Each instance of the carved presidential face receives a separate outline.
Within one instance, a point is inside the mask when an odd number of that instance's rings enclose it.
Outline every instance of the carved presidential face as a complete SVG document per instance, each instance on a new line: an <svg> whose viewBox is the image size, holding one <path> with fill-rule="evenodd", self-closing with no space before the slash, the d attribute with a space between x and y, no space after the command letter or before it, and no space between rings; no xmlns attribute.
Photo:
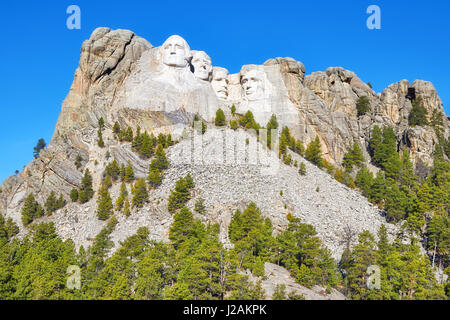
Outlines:
<svg viewBox="0 0 450 320"><path fill-rule="evenodd" d="M193 56L191 64L193 65L194 69L194 75L198 78L202 80L209 81L210 79L211 74L212 70L212 65L210 57L203 51L193 51Z"/></svg>
<svg viewBox="0 0 450 320"><path fill-rule="evenodd" d="M264 94L264 77L262 73L256 70L250 70L242 76L241 83L244 90L245 95L248 100L255 100L262 99Z"/></svg>
<svg viewBox="0 0 450 320"><path fill-rule="evenodd" d="M226 69L218 67L214 67L216 68L213 68L213 74L211 84L216 94L219 98L224 100L227 99L228 95L228 72Z"/></svg>
<svg viewBox="0 0 450 320"><path fill-rule="evenodd" d="M186 41L182 37L174 35L167 39L164 43L161 48L162 49L163 63L168 66L175 67L186 67L191 57L190 49Z"/></svg>

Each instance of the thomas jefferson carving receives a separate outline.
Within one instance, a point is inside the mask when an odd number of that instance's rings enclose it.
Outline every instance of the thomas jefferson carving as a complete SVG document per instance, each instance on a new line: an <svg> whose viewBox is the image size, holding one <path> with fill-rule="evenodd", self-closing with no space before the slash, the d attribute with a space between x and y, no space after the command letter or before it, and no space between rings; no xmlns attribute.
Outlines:
<svg viewBox="0 0 450 320"><path fill-rule="evenodd" d="M199 79L206 81L210 81L211 79L212 67L211 58L203 51L192 51L192 55L193 57L191 63L193 67L193 71L195 76Z"/></svg>
<svg viewBox="0 0 450 320"><path fill-rule="evenodd" d="M226 100L228 96L228 71L224 68L218 67L214 67L213 70L212 75L212 79L211 84L215 92L219 99Z"/></svg>

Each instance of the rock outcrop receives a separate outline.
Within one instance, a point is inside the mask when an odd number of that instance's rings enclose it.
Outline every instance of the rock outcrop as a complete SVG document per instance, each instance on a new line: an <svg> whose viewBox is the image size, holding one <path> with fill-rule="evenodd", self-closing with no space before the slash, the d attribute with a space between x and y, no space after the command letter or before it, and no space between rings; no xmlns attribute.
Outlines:
<svg viewBox="0 0 450 320"><path fill-rule="evenodd" d="M278 285L285 285L285 290L287 295L293 292L298 295L302 295L307 300L346 300L345 296L333 288L329 294L325 288L318 286L314 286L310 289L300 285L292 278L287 270L277 265L270 263L265 263L265 275L266 279L255 277L249 272L245 273L249 276L250 281L255 283L261 279L261 286L264 290L266 295L266 299L271 300L274 293Z"/></svg>

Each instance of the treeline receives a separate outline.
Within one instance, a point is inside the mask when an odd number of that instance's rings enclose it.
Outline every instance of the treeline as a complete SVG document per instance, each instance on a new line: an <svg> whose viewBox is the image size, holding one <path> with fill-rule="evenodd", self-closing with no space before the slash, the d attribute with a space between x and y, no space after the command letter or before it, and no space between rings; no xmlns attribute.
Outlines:
<svg viewBox="0 0 450 320"><path fill-rule="evenodd" d="M11 220L5 220L0 214L0 299L176 299L264 299L266 295L259 282L251 283L243 271L249 268L255 276L264 277L264 262L271 262L285 267L300 284L309 287L320 285L330 290L335 287L352 299L448 299L449 286L439 285L435 280L428 257L422 256L416 243L407 244L399 238L392 243L387 240L386 229L381 227L378 241L367 231L360 234L358 243L353 249L345 251L339 264L333 260L328 249L323 246L313 226L304 223L288 214L289 225L286 230L273 237L272 222L267 218L263 218L259 208L252 202L242 213L237 209L232 218L228 235L234 249L225 249L219 239L219 224L202 224L186 206L176 211L169 233L169 243L149 241L149 230L144 227L139 228L137 233L127 238L114 253L110 254L113 244L110 237L117 224L116 216L112 216L102 231L94 238L91 246L86 249L82 246L77 251L71 239L63 241L57 236L53 223L44 223L32 225L30 232L22 241L12 237L19 231ZM381 285L379 289L367 289L367 268L372 265L379 265L381 270ZM284 288L278 287L273 296L267 298L280 299L304 299L293 292L286 293ZM76 283L79 274L79 288L67 285ZM79 268L73 275L67 272Z"/></svg>

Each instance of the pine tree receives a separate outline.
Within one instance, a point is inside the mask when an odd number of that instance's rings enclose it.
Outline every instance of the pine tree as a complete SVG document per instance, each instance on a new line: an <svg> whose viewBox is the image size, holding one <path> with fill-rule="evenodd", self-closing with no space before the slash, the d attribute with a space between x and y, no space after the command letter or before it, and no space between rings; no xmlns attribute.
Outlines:
<svg viewBox="0 0 450 320"><path fill-rule="evenodd" d="M0 213L0 246L2 246L2 250L4 250L5 249L4 244L10 240L11 238L19 233L19 229L16 223L10 218L6 219L4 215ZM0 268L1 273L0 273L3 277L4 275L4 269ZM0 280L1 285L5 285L4 280ZM1 293L2 289L0 289L0 297L2 297L3 298ZM1 257L1 253L0 256L0 261L2 260Z"/></svg>
<svg viewBox="0 0 450 320"><path fill-rule="evenodd" d="M379 126L375 125L372 130L371 138L369 142L370 155L371 155L373 163L376 164L380 165L380 159L378 159L375 155L377 151L380 147L383 141L382 134L382 132Z"/></svg>
<svg viewBox="0 0 450 320"><path fill-rule="evenodd" d="M384 176L384 174L380 171L379 171L376 176L370 188L369 193L369 200L375 203L380 203L382 199L384 199L386 195L386 182Z"/></svg>
<svg viewBox="0 0 450 320"><path fill-rule="evenodd" d="M105 122L102 116L98 121L98 125L101 131L103 131L105 126Z"/></svg>
<svg viewBox="0 0 450 320"><path fill-rule="evenodd" d="M25 226L30 224L34 219L41 217L44 215L44 211L40 205L35 199L33 194L30 193L25 199L24 204L22 208L21 215L22 213L22 222Z"/></svg>
<svg viewBox="0 0 450 320"><path fill-rule="evenodd" d="M359 117L365 114L370 111L370 101L367 96L363 96L359 97L356 103L357 113L358 117Z"/></svg>
<svg viewBox="0 0 450 320"><path fill-rule="evenodd" d="M89 169L86 169L83 177L81 181L81 184L80 189L78 193L78 199L81 203L85 203L87 202L93 197L94 193L92 186L92 177L90 173Z"/></svg>
<svg viewBox="0 0 450 320"><path fill-rule="evenodd" d="M172 138L171 134L168 134L167 137L167 147L169 147L175 144L175 143L172 139Z"/></svg>
<svg viewBox="0 0 450 320"><path fill-rule="evenodd" d="M392 127L384 127L382 133L382 142L378 149L375 151L374 155L375 163L379 165L383 168L385 168L386 163L394 156L397 154L397 142L396 137L394 131Z"/></svg>
<svg viewBox="0 0 450 320"><path fill-rule="evenodd" d="M57 210L63 208L66 204L66 200L64 199L62 194L61 193L56 203L56 206Z"/></svg>
<svg viewBox="0 0 450 320"><path fill-rule="evenodd" d="M107 185L103 184L99 191L99 195L97 201L97 217L101 220L106 220L111 216L113 208L111 197L109 193Z"/></svg>
<svg viewBox="0 0 450 320"><path fill-rule="evenodd" d="M174 215L174 220L170 228L169 233L169 238L172 242L173 246L177 249L186 241L193 235L194 224L194 220L193 215L191 211L184 206L181 210Z"/></svg>
<svg viewBox="0 0 450 320"><path fill-rule="evenodd" d="M226 123L225 115L222 109L219 108L216 113L215 121L215 125L218 126L224 126Z"/></svg>
<svg viewBox="0 0 450 320"><path fill-rule="evenodd" d="M115 160L114 159L111 163L106 166L105 173L114 181L115 181L119 178L120 174L120 168L117 161Z"/></svg>
<svg viewBox="0 0 450 320"><path fill-rule="evenodd" d="M385 209L387 212L388 218L396 222L402 220L405 216L405 211L407 204L407 200L406 196L399 188L397 182L390 182L388 188L386 188L385 199L386 197L385 205Z"/></svg>
<svg viewBox="0 0 450 320"><path fill-rule="evenodd" d="M182 177L176 182L175 189L170 191L172 192L171 193L168 200L168 210L172 213L181 208L190 198L190 190L189 185L193 185L193 182L186 182L185 178Z"/></svg>
<svg viewBox="0 0 450 320"><path fill-rule="evenodd" d="M112 183L111 179L109 175L106 175L103 180L103 183L101 184L105 185L105 187L109 189L112 185Z"/></svg>
<svg viewBox="0 0 450 320"><path fill-rule="evenodd" d="M287 151L287 149L289 142L289 137L286 137L288 136L282 134L279 141L279 157L286 155Z"/></svg>
<svg viewBox="0 0 450 320"><path fill-rule="evenodd" d="M162 173L157 169L152 169L149 173L147 179L148 183L151 188L156 188L161 185L162 181Z"/></svg>
<svg viewBox="0 0 450 320"><path fill-rule="evenodd" d="M193 178L191 176L189 172L185 177L184 180L185 180L185 184L186 188L190 189L194 188L195 185L194 184Z"/></svg>
<svg viewBox="0 0 450 320"><path fill-rule="evenodd" d="M320 168L323 166L323 161L321 155L321 144L320 140L318 136L316 136L315 140L309 143L305 153L305 158Z"/></svg>
<svg viewBox="0 0 450 320"><path fill-rule="evenodd" d="M167 140L166 136L162 133L161 132L158 136L157 140L159 145L160 145L164 148L168 147L167 146Z"/></svg>
<svg viewBox="0 0 450 320"><path fill-rule="evenodd" d="M134 175L134 171L132 165L131 167L131 163L128 162L127 167L126 167L124 172L123 181L128 183L133 182L135 177Z"/></svg>
<svg viewBox="0 0 450 320"><path fill-rule="evenodd" d="M80 168L82 164L81 163L82 159L83 160L81 156L78 154L76 157L74 164L78 170Z"/></svg>
<svg viewBox="0 0 450 320"><path fill-rule="evenodd" d="M272 114L272 115L269 121L266 126L267 130L271 130L278 129L279 125L275 114Z"/></svg>
<svg viewBox="0 0 450 320"><path fill-rule="evenodd" d="M385 161L383 166L384 166L386 178L392 179L393 180L398 181L399 177L402 167L402 162L398 153L395 153L392 155Z"/></svg>
<svg viewBox="0 0 450 320"><path fill-rule="evenodd" d="M300 175L305 176L306 174L306 166L302 161L299 166L299 170L298 171Z"/></svg>
<svg viewBox="0 0 450 320"><path fill-rule="evenodd" d="M405 149L403 152L402 158L402 162L399 179L401 185L406 187L410 190L417 185L417 182L418 178L415 174L413 165L410 159L409 152Z"/></svg>
<svg viewBox="0 0 450 320"><path fill-rule="evenodd" d="M276 285L274 292L272 296L272 300L285 300L287 299L286 294L286 285L284 284L280 284Z"/></svg>
<svg viewBox="0 0 450 320"><path fill-rule="evenodd" d="M423 105L423 101L421 97L417 99L412 101L412 108L409 115L408 119L410 127L411 126L424 126L428 125L428 113L426 109Z"/></svg>
<svg viewBox="0 0 450 320"><path fill-rule="evenodd" d="M237 121L233 119L231 120L230 121L230 128L233 130L237 130L239 126Z"/></svg>
<svg viewBox="0 0 450 320"><path fill-rule="evenodd" d="M57 200L56 196L54 191L51 191L50 195L48 196L46 201L44 205L46 210L47 214L50 215L58 209Z"/></svg>
<svg viewBox="0 0 450 320"><path fill-rule="evenodd" d="M239 122L240 126L246 129L253 129L257 131L259 130L259 126L256 122L253 114L251 111L247 111L245 115L241 117L240 116Z"/></svg>
<svg viewBox="0 0 450 320"><path fill-rule="evenodd" d="M346 271L347 271L347 278L350 296L353 299L367 299L368 291L366 284L368 275L367 272L368 267L375 264L377 256L375 248L375 240L372 234L368 231L364 231L359 236L358 244L356 245L351 253L350 260L350 264Z"/></svg>
<svg viewBox="0 0 450 320"><path fill-rule="evenodd" d="M206 132L207 128L207 127L204 121L202 121L201 124L201 133L204 134Z"/></svg>
<svg viewBox="0 0 450 320"><path fill-rule="evenodd" d="M140 208L144 206L144 205L148 200L148 193L145 180L143 178L139 178L136 182L133 189L133 197L132 202L133 206Z"/></svg>
<svg viewBox="0 0 450 320"><path fill-rule="evenodd" d="M45 140L42 138L40 139L39 139L35 147L34 146L34 150L33 154L35 159L37 159L38 158L41 151L41 150L45 148L46 146Z"/></svg>
<svg viewBox="0 0 450 320"><path fill-rule="evenodd" d="M130 205L128 198L128 196L125 200L125 206L124 204L123 214L128 217L131 214Z"/></svg>
<svg viewBox="0 0 450 320"><path fill-rule="evenodd" d="M236 108L234 104L231 106L231 113L234 117L236 110Z"/></svg>
<svg viewBox="0 0 450 320"><path fill-rule="evenodd" d="M371 172L365 167L364 167L357 172L356 179L356 184L360 189L362 194L366 197L368 197L370 192L371 187L373 183L373 176Z"/></svg>
<svg viewBox="0 0 450 320"><path fill-rule="evenodd" d="M97 143L100 148L101 148L105 147L105 143L104 143L102 135L102 132L99 128L98 133L98 139Z"/></svg>
<svg viewBox="0 0 450 320"><path fill-rule="evenodd" d="M142 139L141 128L138 126L137 128L135 137L133 138L132 145L132 149L138 152L141 150L142 144Z"/></svg>
<svg viewBox="0 0 450 320"><path fill-rule="evenodd" d="M359 166L364 162L364 158L361 150L358 144L354 143L352 147L344 156L343 165L346 169L350 170L355 166Z"/></svg>
<svg viewBox="0 0 450 320"><path fill-rule="evenodd" d="M204 200L203 198L199 198L196 202L194 207L194 211L200 214L204 214L206 212L206 208L204 204Z"/></svg>
<svg viewBox="0 0 450 320"><path fill-rule="evenodd" d="M113 129L113 133L117 135L119 135L121 130L120 128L120 124L116 121L114 124Z"/></svg>
<svg viewBox="0 0 450 320"><path fill-rule="evenodd" d="M145 159L150 158L153 154L153 145L150 137L146 131L141 135L141 145L139 149L137 150L140 155L142 155Z"/></svg>
<svg viewBox="0 0 450 320"><path fill-rule="evenodd" d="M272 130L276 130L277 129L279 125L277 121L275 113L274 115L273 113L269 121L266 126L267 130L267 146L269 149L273 146L271 146L272 142Z"/></svg>
<svg viewBox="0 0 450 320"><path fill-rule="evenodd" d="M168 168L169 164L169 162L164 151L163 146L162 144L159 144L155 155L155 159L151 161L150 167L150 171L155 170L163 171L164 170Z"/></svg>
<svg viewBox="0 0 450 320"><path fill-rule="evenodd" d="M73 188L70 193L70 197L72 201L73 202L79 201L78 200L78 195L79 197L78 190L75 188Z"/></svg>
<svg viewBox="0 0 450 320"><path fill-rule="evenodd" d="M126 130L122 131L121 129L118 136L120 141L122 142L123 141L132 142L133 140L133 131L129 125Z"/></svg>
<svg viewBox="0 0 450 320"><path fill-rule="evenodd" d="M119 197L117 198L116 203L116 210L120 211L121 210L122 210L125 200L127 200L128 193L125 182L122 182L121 184Z"/></svg>
<svg viewBox="0 0 450 320"><path fill-rule="evenodd" d="M385 265L387 258L390 253L391 249L391 246L388 240L387 231L385 224L382 224L378 232L378 237L377 248L378 246L377 255L377 263L381 265Z"/></svg>

